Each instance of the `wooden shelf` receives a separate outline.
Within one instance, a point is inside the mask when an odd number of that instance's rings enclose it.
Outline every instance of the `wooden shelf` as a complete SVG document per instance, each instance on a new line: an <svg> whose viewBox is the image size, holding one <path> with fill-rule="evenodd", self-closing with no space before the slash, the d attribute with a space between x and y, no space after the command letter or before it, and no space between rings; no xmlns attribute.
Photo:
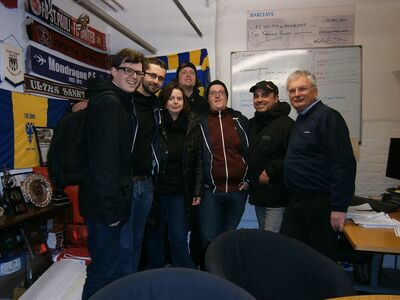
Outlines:
<svg viewBox="0 0 400 300"><path fill-rule="evenodd" d="M35 220L41 220L39 219L45 220L50 219L56 217L62 217L64 221L63 223L70 223L72 214L71 212L72 208L72 204L70 202L65 204L55 205L51 204L48 206L42 208L36 207L28 203L28 212L20 215L4 216L0 217L0 229L3 229Z"/></svg>

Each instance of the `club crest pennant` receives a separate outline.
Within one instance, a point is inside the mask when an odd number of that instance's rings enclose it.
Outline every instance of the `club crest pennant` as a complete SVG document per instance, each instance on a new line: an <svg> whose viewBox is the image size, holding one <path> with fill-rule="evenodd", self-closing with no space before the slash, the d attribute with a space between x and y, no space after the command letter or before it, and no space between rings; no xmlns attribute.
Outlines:
<svg viewBox="0 0 400 300"><path fill-rule="evenodd" d="M10 44L2 43L3 72L5 80L15 87L19 86L19 85L23 84L24 80L24 68L23 53L23 49Z"/></svg>

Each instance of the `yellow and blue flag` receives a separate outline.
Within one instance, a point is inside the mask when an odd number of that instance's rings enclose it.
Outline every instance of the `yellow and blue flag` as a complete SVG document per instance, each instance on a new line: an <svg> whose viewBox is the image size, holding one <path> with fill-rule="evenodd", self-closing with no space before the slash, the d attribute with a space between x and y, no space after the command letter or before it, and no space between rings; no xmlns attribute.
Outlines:
<svg viewBox="0 0 400 300"><path fill-rule="evenodd" d="M167 72L166 79L164 85L172 80L176 79L176 70L180 64L184 62L189 61L195 65L197 69L197 77L201 86L199 88L201 96L203 93L205 88L210 82L210 72L208 54L207 49L202 49L196 50L163 56L158 56L159 59L166 63L167 67Z"/></svg>
<svg viewBox="0 0 400 300"><path fill-rule="evenodd" d="M8 169L27 168L33 167L39 165L39 156L34 131L34 127L47 127L54 128L57 122L66 112L69 108L69 101L48 98L24 94L0 89L0 167L6 166Z"/></svg>

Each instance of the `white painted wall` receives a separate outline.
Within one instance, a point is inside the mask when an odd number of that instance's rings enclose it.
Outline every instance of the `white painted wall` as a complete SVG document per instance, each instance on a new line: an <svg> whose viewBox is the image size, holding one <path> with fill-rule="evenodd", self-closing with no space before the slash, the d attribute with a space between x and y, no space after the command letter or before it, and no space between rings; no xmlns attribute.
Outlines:
<svg viewBox="0 0 400 300"><path fill-rule="evenodd" d="M204 36L200 37L185 18L173 1L161 1L157 0L135 1L128 0L124 1L118 0L122 4L128 8L125 12L120 11L116 13L110 10L107 12L113 17L123 24L130 24L131 30L132 31L158 50L157 55L163 55L170 54L203 48L207 48L210 56L210 65L215 65L215 28L216 0L180 0L180 2ZM111 42L110 47L112 51L118 50L119 45L130 43L132 47L138 47L129 40L118 33L110 29L111 35ZM151 53L144 52L146 55Z"/></svg>
<svg viewBox="0 0 400 300"><path fill-rule="evenodd" d="M356 193L362 195L380 194L387 188L399 184L398 180L385 178L386 162L390 137L400 137L400 80L395 78L393 71L400 71L400 23L398 22L400 13L400 1L394 0L340 0L336 1L326 0L271 0L267 1L253 0L217 0L216 38L216 77L230 85L230 52L246 50L246 24L248 10L269 9L305 8L338 6L355 5L355 44L363 46L363 88L362 111L362 139L356 182Z"/></svg>

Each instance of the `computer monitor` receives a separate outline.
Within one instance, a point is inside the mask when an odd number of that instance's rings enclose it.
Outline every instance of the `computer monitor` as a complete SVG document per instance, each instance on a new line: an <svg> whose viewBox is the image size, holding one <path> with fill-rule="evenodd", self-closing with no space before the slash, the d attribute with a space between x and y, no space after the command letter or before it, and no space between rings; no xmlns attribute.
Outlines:
<svg viewBox="0 0 400 300"><path fill-rule="evenodd" d="M386 172L386 177L388 177L400 180L400 138L391 138L390 141L389 151L388 156Z"/></svg>

